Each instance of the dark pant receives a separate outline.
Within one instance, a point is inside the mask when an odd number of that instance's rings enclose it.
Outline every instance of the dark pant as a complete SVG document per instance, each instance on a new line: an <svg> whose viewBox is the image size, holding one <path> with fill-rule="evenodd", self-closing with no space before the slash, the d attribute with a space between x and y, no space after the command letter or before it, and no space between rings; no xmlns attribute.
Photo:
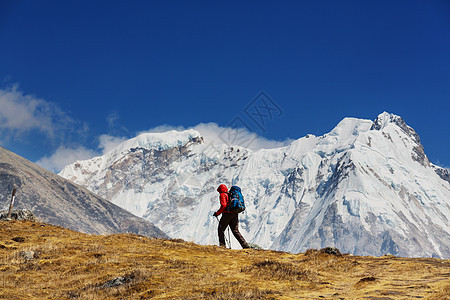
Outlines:
<svg viewBox="0 0 450 300"><path fill-rule="evenodd" d="M224 232L228 225L229 226L234 236L238 241L242 247L243 248L249 248L248 244L240 233L238 227L239 223L238 214L236 213L223 213L219 223L218 229L219 241L220 246L225 246L225 239Z"/></svg>

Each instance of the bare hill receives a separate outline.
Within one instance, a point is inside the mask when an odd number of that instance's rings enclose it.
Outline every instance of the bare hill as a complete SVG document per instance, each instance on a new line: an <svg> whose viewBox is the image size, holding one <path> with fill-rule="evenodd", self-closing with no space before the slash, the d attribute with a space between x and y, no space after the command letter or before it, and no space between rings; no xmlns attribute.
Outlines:
<svg viewBox="0 0 450 300"><path fill-rule="evenodd" d="M80 232L96 234L123 233L127 232L156 237L167 237L164 233L150 222L138 217L81 187L9 151L0 146L0 208L8 210L13 186L17 187L16 199L14 207L20 209L30 209L38 219L44 222L56 225L60 225Z"/></svg>

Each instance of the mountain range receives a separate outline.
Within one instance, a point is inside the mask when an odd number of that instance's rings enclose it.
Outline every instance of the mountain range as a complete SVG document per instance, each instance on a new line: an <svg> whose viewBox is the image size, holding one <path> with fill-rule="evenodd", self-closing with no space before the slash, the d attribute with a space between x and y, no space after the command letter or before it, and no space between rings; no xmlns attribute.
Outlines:
<svg viewBox="0 0 450 300"><path fill-rule="evenodd" d="M321 136L308 135L292 142L288 146L254 151L243 147L206 140L199 131L192 130L145 133L124 142L105 155L66 166L59 174L129 211L152 222L170 236L204 244L217 244L217 220L211 216L219 207L217 188L219 184L241 186L246 202L246 211L240 215L240 231L248 241L270 249L299 252L312 248L336 247L345 252L360 255L379 255L389 254L401 256L450 258L450 176L448 170L435 165L428 160L418 134L399 116L385 112L373 120L345 118L330 132Z"/></svg>

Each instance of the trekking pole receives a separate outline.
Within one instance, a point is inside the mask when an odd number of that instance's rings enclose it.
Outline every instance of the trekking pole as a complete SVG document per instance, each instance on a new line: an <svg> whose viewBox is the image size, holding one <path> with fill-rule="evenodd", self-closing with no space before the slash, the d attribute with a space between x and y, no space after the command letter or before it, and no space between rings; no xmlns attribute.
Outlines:
<svg viewBox="0 0 450 300"><path fill-rule="evenodd" d="M227 238L225 232L224 235L226 246L226 248L231 249L231 241L229 237L228 236L228 240ZM228 230L229 232L229 228L228 226Z"/></svg>
<svg viewBox="0 0 450 300"><path fill-rule="evenodd" d="M228 226L228 237L229 245L229 249L231 249L231 243L230 230L230 226Z"/></svg>

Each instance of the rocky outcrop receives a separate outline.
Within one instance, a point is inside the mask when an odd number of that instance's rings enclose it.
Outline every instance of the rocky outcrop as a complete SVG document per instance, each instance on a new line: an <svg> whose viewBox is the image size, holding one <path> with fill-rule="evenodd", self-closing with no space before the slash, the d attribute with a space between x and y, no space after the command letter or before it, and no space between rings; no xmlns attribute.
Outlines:
<svg viewBox="0 0 450 300"><path fill-rule="evenodd" d="M37 221L36 217L34 215L30 210L26 209L21 209L19 210L12 210L11 215L11 220L16 220L20 221L24 220L33 221ZM0 212L0 220L6 220L10 219L8 217L9 212L7 211L4 211Z"/></svg>
<svg viewBox="0 0 450 300"><path fill-rule="evenodd" d="M450 174L449 170L445 169L435 165L432 165L432 167L437 175L449 183L450 183Z"/></svg>

